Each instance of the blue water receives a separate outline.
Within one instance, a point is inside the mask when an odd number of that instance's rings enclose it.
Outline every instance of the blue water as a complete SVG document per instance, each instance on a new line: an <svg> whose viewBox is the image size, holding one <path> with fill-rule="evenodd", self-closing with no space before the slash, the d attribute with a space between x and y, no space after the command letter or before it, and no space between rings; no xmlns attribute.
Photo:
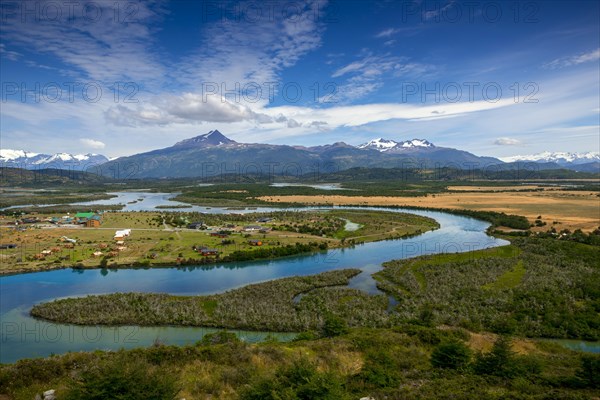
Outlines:
<svg viewBox="0 0 600 400"><path fill-rule="evenodd" d="M475 219L438 212L409 210L394 210L432 217L440 223L440 229L428 232L414 238L376 242L345 249L335 249L317 254L267 261L222 264L211 268L192 267L180 268L97 270L74 270L68 269L0 277L0 313L1 333L0 362L13 362L21 358L40 357L71 351L87 351L95 349L117 349L151 345L155 339L171 344L186 344L195 342L212 329L186 327L86 327L49 323L31 318L28 314L34 304L58 298L118 292L162 292L184 295L217 293L252 283L297 275L307 275L335 269L358 268L365 271L351 281L350 286L373 293L377 290L369 274L381 269L381 262L443 252L462 252L508 244L506 241L488 236L485 231L489 224ZM239 332L243 339L255 342L264 338L267 333ZM283 340L292 335L282 335Z"/></svg>

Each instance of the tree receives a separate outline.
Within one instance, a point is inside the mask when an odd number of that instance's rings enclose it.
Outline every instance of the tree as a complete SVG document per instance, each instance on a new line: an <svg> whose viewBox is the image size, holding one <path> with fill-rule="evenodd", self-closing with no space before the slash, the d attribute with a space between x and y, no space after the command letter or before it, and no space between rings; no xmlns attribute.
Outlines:
<svg viewBox="0 0 600 400"><path fill-rule="evenodd" d="M437 346L432 353L430 360L432 366L437 368L460 369L466 368L471 359L472 352L466 345L458 341L449 342L443 343Z"/></svg>
<svg viewBox="0 0 600 400"><path fill-rule="evenodd" d="M577 377L580 379L584 386L591 388L600 389L600 357L596 355L586 355L581 358L581 364L580 368L577 373Z"/></svg>
<svg viewBox="0 0 600 400"><path fill-rule="evenodd" d="M506 336L500 336L494 344L492 349L489 353L485 354L480 353L477 357L474 367L476 374L493 375L501 377L510 378L519 373L519 367L514 353L511 349L511 339Z"/></svg>

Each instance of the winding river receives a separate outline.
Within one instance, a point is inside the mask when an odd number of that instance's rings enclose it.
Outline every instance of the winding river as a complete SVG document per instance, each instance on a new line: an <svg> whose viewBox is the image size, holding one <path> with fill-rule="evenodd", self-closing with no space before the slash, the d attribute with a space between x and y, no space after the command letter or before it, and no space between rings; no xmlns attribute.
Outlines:
<svg viewBox="0 0 600 400"><path fill-rule="evenodd" d="M308 275L336 269L359 268L364 272L352 279L349 286L373 293L379 293L371 274L379 270L385 261L446 252L463 252L509 244L504 240L490 237L485 232L489 224L475 219L432 211L392 209L397 212L408 212L433 218L439 222L440 229L411 238L368 243L351 248L330 250L321 253L270 260L212 265L211 268L197 267L102 270L77 270L67 269L0 277L0 310L1 340L0 363L10 363L23 358L40 357L74 351L102 350L148 346L157 339L168 344L189 344L200 340L203 335L217 329L188 327L141 327L131 326L109 327L56 324L32 319L28 313L34 304L60 298L119 292L162 292L181 295L208 294L216 293L253 283L297 275ZM264 332L232 331L248 342L262 341L268 334ZM280 340L291 339L295 334L276 334ZM388 210L384 208L371 207L370 209Z"/></svg>

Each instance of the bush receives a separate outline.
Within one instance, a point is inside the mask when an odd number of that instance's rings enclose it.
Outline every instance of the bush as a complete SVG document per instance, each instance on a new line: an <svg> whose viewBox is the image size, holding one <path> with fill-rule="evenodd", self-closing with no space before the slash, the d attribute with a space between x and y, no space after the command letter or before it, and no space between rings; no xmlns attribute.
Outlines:
<svg viewBox="0 0 600 400"><path fill-rule="evenodd" d="M432 353L430 360L432 366L438 368L461 369L465 369L470 362L472 353L470 349L463 343L456 341L444 343L437 346Z"/></svg>
<svg viewBox="0 0 600 400"><path fill-rule="evenodd" d="M220 331L211 333L204 335L199 344L204 345L229 344L239 343L240 341L236 334L226 331Z"/></svg>
<svg viewBox="0 0 600 400"><path fill-rule="evenodd" d="M118 359L100 365L90 367L80 375L79 379L72 383L69 390L63 398L67 400L74 400L78 399L95 400L115 399L124 400L171 399L176 399L179 390L176 386L176 378L163 370L154 369L148 364L139 360L131 360Z"/></svg>
<svg viewBox="0 0 600 400"><path fill-rule="evenodd" d="M600 356L594 355L586 355L581 358L581 364L580 368L577 373L577 376L583 385L583 386L591 388L600 389Z"/></svg>
<svg viewBox="0 0 600 400"><path fill-rule="evenodd" d="M333 337L337 336L342 335L348 332L348 326L346 322L341 318L332 314L328 314L325 320L324 324L322 328L323 336L328 337Z"/></svg>
<svg viewBox="0 0 600 400"><path fill-rule="evenodd" d="M334 375L330 373L322 372L317 371L316 367L307 360L301 359L289 367L278 369L274 377L267 378L260 380L245 390L240 397L243 400L254 400L287 399L310 400L316 399L325 400L342 400L348 398L344 392L341 381Z"/></svg>

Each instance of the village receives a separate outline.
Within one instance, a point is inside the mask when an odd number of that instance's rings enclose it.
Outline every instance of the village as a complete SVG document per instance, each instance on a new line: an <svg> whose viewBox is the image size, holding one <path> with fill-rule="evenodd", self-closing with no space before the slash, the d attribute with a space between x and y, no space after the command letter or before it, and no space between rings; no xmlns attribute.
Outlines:
<svg viewBox="0 0 600 400"><path fill-rule="evenodd" d="M144 212L121 213L79 212L72 215L55 215L33 214L8 217L0 215L0 230L2 237L0 245L1 273L12 273L26 270L33 271L67 267L86 268L140 265L144 266L214 261L235 251L247 251L258 248L268 247L273 248L297 243L304 244L315 241L328 242L335 246L336 239L279 230L278 226L287 222L268 217L257 218L250 223L247 217L221 224L209 224L202 221L193 221L181 226L173 226L166 223L162 213ZM313 222L322 222L318 216Z"/></svg>
<svg viewBox="0 0 600 400"><path fill-rule="evenodd" d="M0 216L0 273L5 274L70 267L77 268L104 268L190 265L279 256L314 250L347 246L357 243L391 238L431 229L433 225L420 221L416 224L406 222L406 217L399 215L391 216L387 213L366 213L353 211L237 214L220 215L155 212L98 212L88 211L65 215L36 213Z"/></svg>

